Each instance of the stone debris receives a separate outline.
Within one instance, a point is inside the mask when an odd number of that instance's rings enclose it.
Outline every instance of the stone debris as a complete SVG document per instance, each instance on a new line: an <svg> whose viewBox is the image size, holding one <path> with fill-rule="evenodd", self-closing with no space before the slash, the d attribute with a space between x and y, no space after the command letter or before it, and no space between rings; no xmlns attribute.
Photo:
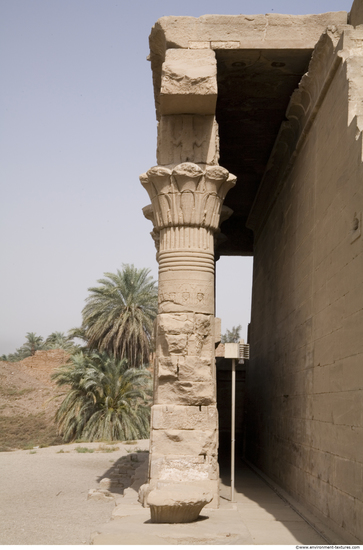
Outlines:
<svg viewBox="0 0 363 550"><path fill-rule="evenodd" d="M147 480L148 462L148 451L132 453L122 457L116 461L107 473L108 475L99 480L99 488L90 490L87 499L91 498L100 500L105 499L104 496L109 496L113 499L117 499L115 504L119 503L118 497L121 495L121 502L126 502L131 500L137 503L138 491L140 487Z"/></svg>
<svg viewBox="0 0 363 550"><path fill-rule="evenodd" d="M104 489L112 490L113 489L118 489L125 486L124 485L124 484L120 481L125 479L123 478L125 477L115 475L111 478L105 478L101 479L100 484L100 486Z"/></svg>
<svg viewBox="0 0 363 550"><path fill-rule="evenodd" d="M87 498L87 500L106 501L110 501L114 500L114 496L106 489L103 488L99 489L93 489L89 490Z"/></svg>
<svg viewBox="0 0 363 550"><path fill-rule="evenodd" d="M155 489L150 492L147 498L147 503L150 507L152 523L189 523L195 521L198 517L203 507L207 504L211 502L213 498L212 494L197 488L192 488L188 486L173 484L169 484L166 488L160 489Z"/></svg>

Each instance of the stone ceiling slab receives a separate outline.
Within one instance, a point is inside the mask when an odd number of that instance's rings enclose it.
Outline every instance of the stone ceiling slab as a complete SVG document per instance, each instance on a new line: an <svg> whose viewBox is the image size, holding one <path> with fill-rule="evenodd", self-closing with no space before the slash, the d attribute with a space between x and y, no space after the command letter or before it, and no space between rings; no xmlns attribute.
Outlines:
<svg viewBox="0 0 363 550"><path fill-rule="evenodd" d="M253 232L246 227L247 219L264 175L269 158L282 124L286 119L285 113L292 95L297 88L303 75L307 72L312 53L321 36L329 26L332 32L347 26L348 14L342 11L313 15L302 15L298 16L273 14L259 15L206 15L198 18L169 16L159 19L153 28L150 37L150 58L152 66L156 110L158 121L161 115L170 113L163 104L165 97L161 91L162 75L162 65L165 60L167 50L186 49L191 52L198 50L214 50L217 61L217 74L218 94L215 114L219 125L220 147L220 164L237 176L237 185L230 191L225 203L235 213L221 225L223 236L219 240L217 253L225 255L253 255ZM179 114L188 114L182 106Z"/></svg>

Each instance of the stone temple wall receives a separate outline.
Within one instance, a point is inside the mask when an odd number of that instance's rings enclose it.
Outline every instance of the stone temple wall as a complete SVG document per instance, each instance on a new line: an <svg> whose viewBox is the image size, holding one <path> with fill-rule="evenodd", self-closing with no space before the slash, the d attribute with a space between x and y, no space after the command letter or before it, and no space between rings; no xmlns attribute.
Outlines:
<svg viewBox="0 0 363 550"><path fill-rule="evenodd" d="M150 42L158 131L157 165L140 177L152 203L143 212L151 220L159 265L159 313L156 325L156 358L148 484L139 496L146 505L153 492L184 487L209 492L210 506L218 506L218 436L214 352L218 331L214 317L214 244L223 240L218 228L231 213L222 203L236 179L228 170L236 173L239 181L226 200L235 213L222 227L225 238L233 240L232 252L247 253L233 228L244 226L237 214L242 205L248 229L254 233L254 273L249 365L247 375L246 457L349 543L363 541L363 249L362 224L363 198L362 140L363 118L363 0L355 0L349 19L346 12L306 16L271 15L244 16L162 17L153 27ZM272 142L276 139L268 162L258 156L264 131L271 131L271 103L280 96L271 67L282 67L283 81L303 75L298 90L286 89L290 102L284 117L285 103L275 112L278 118ZM289 63L314 52L307 72L265 56L259 89L256 84L254 68L250 74L243 69L249 62L249 50L260 59L264 51L288 55ZM252 155L246 144L249 139L258 141ZM222 168L219 164L219 131L221 135ZM266 103L254 103L262 90ZM244 135L245 125L258 131ZM259 175L251 186L252 173Z"/></svg>
<svg viewBox="0 0 363 550"><path fill-rule="evenodd" d="M363 201L362 137L363 71L363 30L350 28L339 37L333 31L325 35L317 45L309 71L291 101L287 116L290 126L289 142L290 152L284 176L271 199L267 218L255 233L255 249L251 329L250 334L251 356L248 375L248 426L247 451L248 459L309 508L329 526L351 543L363 540L363 253L362 221Z"/></svg>

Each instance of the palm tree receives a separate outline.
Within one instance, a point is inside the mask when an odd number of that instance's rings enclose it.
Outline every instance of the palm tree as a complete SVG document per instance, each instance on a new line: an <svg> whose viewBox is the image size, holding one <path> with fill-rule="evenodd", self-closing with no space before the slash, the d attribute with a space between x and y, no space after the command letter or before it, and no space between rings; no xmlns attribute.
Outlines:
<svg viewBox="0 0 363 550"><path fill-rule="evenodd" d="M24 355L26 356L30 356L29 355L33 356L35 353L35 351L39 350L44 349L44 344L43 337L41 336L37 336L36 333L30 332L29 331L26 335L26 339L27 341L17 351L21 351L28 355Z"/></svg>
<svg viewBox="0 0 363 550"><path fill-rule="evenodd" d="M77 327L70 329L68 332L68 338L71 339L77 338L82 340L85 345L87 344L87 338L85 329L82 327Z"/></svg>
<svg viewBox="0 0 363 550"><path fill-rule="evenodd" d="M106 440L125 440L145 438L149 437L149 422L150 412L149 401L151 393L150 374L146 369L128 369L126 359L120 360L103 353L93 352L86 353L80 352L72 356L67 363L58 369L52 376L58 386L67 386L65 397L58 410L55 417L59 432L67 443L76 439L84 439L89 441Z"/></svg>
<svg viewBox="0 0 363 550"><path fill-rule="evenodd" d="M233 326L231 330L226 329L226 333L221 336L221 343L238 343L240 339L240 332L242 328L241 325L237 325L239 326Z"/></svg>
<svg viewBox="0 0 363 550"><path fill-rule="evenodd" d="M122 271L117 270L117 274L105 273L106 278L98 280L100 286L87 289L92 293L86 300L87 303L82 312L83 318L82 326L90 348L105 351L117 358L127 358L132 368L148 362L153 330L153 322L157 314L157 290L156 283L150 275L150 270L145 268L137 269L132 265L124 264Z"/></svg>
<svg viewBox="0 0 363 550"><path fill-rule="evenodd" d="M48 336L43 347L48 350L53 349L62 349L66 351L73 352L78 348L73 342L71 337L67 336L62 332L55 331Z"/></svg>

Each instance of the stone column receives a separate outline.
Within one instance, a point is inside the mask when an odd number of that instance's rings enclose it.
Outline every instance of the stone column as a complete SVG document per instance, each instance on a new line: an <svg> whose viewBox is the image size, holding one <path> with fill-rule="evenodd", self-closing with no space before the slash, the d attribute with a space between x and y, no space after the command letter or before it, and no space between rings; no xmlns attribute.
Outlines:
<svg viewBox="0 0 363 550"><path fill-rule="evenodd" d="M214 116L216 93L216 68L214 52L210 50L168 50L161 81L160 108L161 116L158 128L158 165L139 178L151 198L151 205L144 208L144 215L153 222L154 228L152 235L156 243L159 266L159 308L156 326L156 356L154 372L154 403L152 407L149 482L146 493L155 488L163 489L172 482L205 490L213 494L212 508L218 506L219 471L217 458L218 440L218 419L216 403L215 350L216 333L214 313L214 238L219 229L224 198L237 179L218 164L218 129ZM228 217L228 209L224 209L223 215Z"/></svg>

